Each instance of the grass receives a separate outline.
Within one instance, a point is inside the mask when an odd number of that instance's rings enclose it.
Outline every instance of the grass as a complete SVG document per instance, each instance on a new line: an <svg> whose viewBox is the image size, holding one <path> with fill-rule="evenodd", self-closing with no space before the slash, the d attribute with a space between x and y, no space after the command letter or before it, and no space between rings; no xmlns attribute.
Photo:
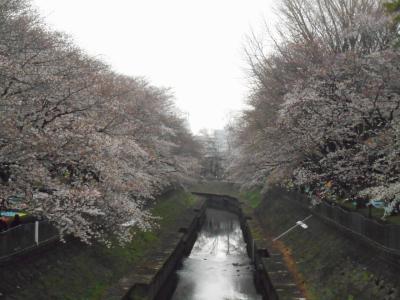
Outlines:
<svg viewBox="0 0 400 300"><path fill-rule="evenodd" d="M326 300L347 299L381 299L390 292L396 279L382 287L376 284L377 280L385 267L380 267L380 263L371 265L371 258L376 254L345 237L329 226L314 218L309 221L310 227L307 231L297 230L286 236L281 242L281 251L303 290L307 295L307 299L313 300L322 299ZM260 190L252 190L240 192L235 186L224 183L213 182L199 185L192 187L194 191L229 195L237 198L246 203L246 207L257 213L259 222L263 223L264 232L258 228L253 228L252 233L256 238L262 238L265 233L274 237L293 225L293 221L309 214L309 212L284 201L275 195L269 195L267 202L263 202ZM342 205L349 210L358 212L368 216L368 209L355 209L351 203L346 202ZM383 210L372 208L373 218L380 219L383 214ZM400 216L388 216L388 222L395 224L400 224Z"/></svg>
<svg viewBox="0 0 400 300"><path fill-rule="evenodd" d="M165 199L159 200L155 206L152 211L153 215L160 218L158 222L161 227L170 226L182 212L185 209L193 206L197 202L196 197L189 193L185 192L180 193L174 193Z"/></svg>
<svg viewBox="0 0 400 300"><path fill-rule="evenodd" d="M195 204L197 198L191 194L183 191L174 191L157 199L152 210L154 215L160 217L158 221L159 227L151 231L137 232L132 240L124 246L116 244L112 247L108 248L101 244L95 244L90 247L76 242L54 249L48 257L40 257L44 270L37 270L41 274L12 297L16 299L52 299L95 300L102 299L108 289L127 273L132 271L137 264L147 259L151 260L151 257L146 257L150 250L161 246L160 236L174 225L179 216L187 209Z"/></svg>
<svg viewBox="0 0 400 300"><path fill-rule="evenodd" d="M349 237L343 236L341 232L316 218L312 218L307 222L310 227L306 230L295 230L280 240L280 249L284 256L289 255L297 270L300 274L308 292L308 299L313 300L322 299L326 300L347 299L400 299L386 297L397 284L398 280L393 272L392 280L387 280L381 288L376 282L380 277L393 271L387 270L387 264L383 264L377 257L377 252ZM294 221L308 215L308 210L291 202L283 201L278 195L269 195L268 200L257 208L260 222L262 223L266 233L276 235L286 230L292 225ZM381 214L382 210L376 210Z"/></svg>
<svg viewBox="0 0 400 300"><path fill-rule="evenodd" d="M254 189L246 191L240 193L240 199L244 201L254 209L258 207L261 203L262 199L261 189Z"/></svg>

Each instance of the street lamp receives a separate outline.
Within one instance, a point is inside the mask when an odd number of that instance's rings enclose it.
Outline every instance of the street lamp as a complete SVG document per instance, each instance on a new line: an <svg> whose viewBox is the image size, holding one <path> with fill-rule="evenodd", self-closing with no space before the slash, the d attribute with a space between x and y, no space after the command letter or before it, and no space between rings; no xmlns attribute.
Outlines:
<svg viewBox="0 0 400 300"><path fill-rule="evenodd" d="M297 221L296 224L300 226L304 229L307 229L308 227L309 226L302 221Z"/></svg>
<svg viewBox="0 0 400 300"><path fill-rule="evenodd" d="M301 221L297 221L296 223L297 224L293 226L286 231L284 232L280 235L272 240L273 242L277 240L285 235L291 231L298 226L302 227L303 229L307 229L308 227L308 225L303 222L307 221L310 217L311 219L312 215L307 216L305 219Z"/></svg>

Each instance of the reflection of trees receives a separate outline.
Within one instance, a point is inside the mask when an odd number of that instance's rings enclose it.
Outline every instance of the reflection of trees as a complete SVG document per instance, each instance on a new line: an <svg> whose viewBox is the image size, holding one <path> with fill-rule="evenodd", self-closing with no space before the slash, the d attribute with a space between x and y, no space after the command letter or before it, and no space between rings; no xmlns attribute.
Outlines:
<svg viewBox="0 0 400 300"><path fill-rule="evenodd" d="M215 255L219 253L223 253L227 255L238 252L241 246L244 247L244 243L242 233L238 219L235 215L219 212L212 211L207 213L207 216L205 222L196 242L193 249L194 252L206 252Z"/></svg>
<svg viewBox="0 0 400 300"><path fill-rule="evenodd" d="M238 218L235 215L220 211L211 210L207 212L206 219L192 251L191 255L183 262L183 268L179 273L179 281L177 289L172 299L177 300L202 299L261 299L254 290L252 272L248 269L249 260L246 253L244 241ZM240 269L239 274L236 269Z"/></svg>

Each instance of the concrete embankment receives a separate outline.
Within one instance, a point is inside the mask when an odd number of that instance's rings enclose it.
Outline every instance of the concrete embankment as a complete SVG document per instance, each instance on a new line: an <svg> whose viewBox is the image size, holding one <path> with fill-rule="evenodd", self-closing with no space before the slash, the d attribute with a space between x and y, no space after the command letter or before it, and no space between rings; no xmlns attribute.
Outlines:
<svg viewBox="0 0 400 300"><path fill-rule="evenodd" d="M270 242L264 237L260 224L255 218L254 212L247 205L245 201L241 201L234 197L228 195L203 193L199 192L195 192L196 195L200 195L207 199L207 207L229 211L238 215L245 240L246 241L248 254L252 261L255 267L255 274L254 272L256 286L265 299L273 300L276 299L302 299L302 293L297 286L284 264L284 261L281 254L273 249Z"/></svg>
<svg viewBox="0 0 400 300"><path fill-rule="evenodd" d="M148 259L144 260L130 273L126 275L114 286L106 293L104 299L111 300L119 300L121 299L130 300L147 299L145 300L157 299L161 300L168 299L173 291L174 287L174 282L170 280L181 261L183 257L189 254L197 236L197 233L203 222L205 216L206 202L204 198L198 196L199 200L191 210L186 210L184 214L179 217L175 225L176 231L171 232L163 237L162 246L154 249L147 254Z"/></svg>
<svg viewBox="0 0 400 300"><path fill-rule="evenodd" d="M265 267L267 263L268 251L265 247L266 243L261 240L256 240L254 235L255 229L254 224L247 224L251 218L245 215L241 207L244 204L239 202L236 198L225 195L216 195L204 193L193 193L200 199L199 204L180 221L180 230L169 237L165 247L156 251L151 261L146 261L130 275L126 276L107 294L106 299L144 299L148 300L155 299L161 300L168 299L173 291L175 281L170 279L175 276L175 271L184 257L188 255L195 241L198 232L205 218L205 209L212 208L235 213L239 218L245 241L246 241L248 253L256 267L255 270L255 279L256 285L265 299L278 299L277 295L271 283ZM294 295L299 295L299 291L292 288Z"/></svg>
<svg viewBox="0 0 400 300"><path fill-rule="evenodd" d="M132 241L122 246L115 244L111 249L100 244L86 245L74 239L68 240L66 244L60 242L34 253L22 256L5 265L0 266L0 299L13 299L34 300L41 299L64 300L92 300L107 299L107 295L119 282L121 278L136 270L143 262L152 261L157 249L166 249L172 240L171 236L183 236L179 231L187 215L191 223L194 210L201 200L189 193L182 190L175 190L160 196L155 202L152 209L153 215L161 217L158 221L159 227L151 231L137 233Z"/></svg>
<svg viewBox="0 0 400 300"><path fill-rule="evenodd" d="M263 197L258 189L240 192L237 185L231 183L215 182L208 182L194 186L192 190L199 192L209 191L216 194L226 194L237 198L249 205L243 208L247 216L253 218L247 221L256 240L256 248L266 248L269 253L269 258L263 258L261 262L266 270L275 292L279 299L291 299L304 297L308 299L322 300L335 300L340 299L351 300L360 299L389 300L400 299L400 260L398 256L386 252L362 237L349 233L333 223L315 215L307 220L308 230L297 228L273 244L272 239L284 232L298 221L305 218L314 212L304 205L293 199L293 194L280 189L270 189ZM295 296L297 292L299 288L304 296Z"/></svg>
<svg viewBox="0 0 400 300"><path fill-rule="evenodd" d="M72 299L77 300L82 299L168 299L174 288L174 280L175 272L183 257L189 254L205 217L205 209L209 207L229 211L238 214L248 247L248 253L257 263L266 254L266 250L253 240L251 231L247 224L249 218L245 216L241 208L241 204L237 199L228 196L196 195L181 191L173 191L159 199L154 208L153 213L162 217L159 229L152 232L139 232L132 242L124 246L116 246L110 249L98 244L90 246L85 245L76 240L70 240L65 244L55 244L39 253L21 257L9 264L3 265L0 271L0 299ZM270 284L262 269L258 268L256 277L258 285L264 293Z"/></svg>
<svg viewBox="0 0 400 300"><path fill-rule="evenodd" d="M348 299L355 299L366 300L370 299L381 300L400 299L399 288L400 261L398 256L386 253L364 239L350 234L315 214L307 221L308 229L304 230L300 228L295 229L269 248L282 254L291 272L295 275L297 282L305 288L307 299L325 300ZM260 224L267 239L277 236L295 224L296 220L302 220L314 212L294 199L291 194L279 189L273 189L266 194L262 202L255 210L256 217Z"/></svg>
<svg viewBox="0 0 400 300"><path fill-rule="evenodd" d="M207 191L214 194L213 198L239 199L239 201L235 200L238 204L240 208L238 209L236 203L232 209L233 211L239 214L241 220L243 233L247 244L249 256L253 259L256 271L255 276L256 284L266 299L297 299L295 300L305 299L305 291L301 283L291 271L289 266L286 263L284 254L272 243L272 235L268 233L256 213L261 202L262 197L259 190L240 192L237 185L227 182L207 182L191 187L195 194L203 194ZM220 201L214 203L224 203Z"/></svg>
<svg viewBox="0 0 400 300"><path fill-rule="evenodd" d="M298 207L284 195L269 193L261 203L257 201L249 201L230 185L223 190L224 194L231 191L230 196L217 195L217 189L211 189L214 194L198 193L194 195L181 191L174 191L160 198L155 207L155 214L161 216L160 227L157 231L138 233L132 242L125 246L108 249L100 245L86 246L77 241L71 241L64 245L57 246L2 267L0 271L0 299L108 299L167 299L174 287L174 273L182 258L189 253L196 238L196 234L202 223L206 207L226 210L238 214L250 257L254 262L256 284L266 299L321 299L398 299L396 272L400 272L394 264L387 262L387 257L345 236L336 229L320 220L313 218L309 220L310 230L305 231L295 230L278 243L271 243L272 237L276 236L292 226L295 221L309 215L309 211L303 207Z"/></svg>

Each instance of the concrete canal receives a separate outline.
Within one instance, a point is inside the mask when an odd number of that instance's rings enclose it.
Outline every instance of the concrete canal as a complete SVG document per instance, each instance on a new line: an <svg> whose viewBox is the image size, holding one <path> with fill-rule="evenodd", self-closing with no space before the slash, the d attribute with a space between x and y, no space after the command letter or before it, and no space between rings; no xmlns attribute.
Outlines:
<svg viewBox="0 0 400 300"><path fill-rule="evenodd" d="M177 271L178 279L178 284L172 296L172 300L216 300L263 299L257 292L254 283L253 274L253 266L250 259L247 254L246 245L243 235L238 216L229 212L209 208L206 212L206 218L197 239L189 256L183 260L182 267Z"/></svg>

